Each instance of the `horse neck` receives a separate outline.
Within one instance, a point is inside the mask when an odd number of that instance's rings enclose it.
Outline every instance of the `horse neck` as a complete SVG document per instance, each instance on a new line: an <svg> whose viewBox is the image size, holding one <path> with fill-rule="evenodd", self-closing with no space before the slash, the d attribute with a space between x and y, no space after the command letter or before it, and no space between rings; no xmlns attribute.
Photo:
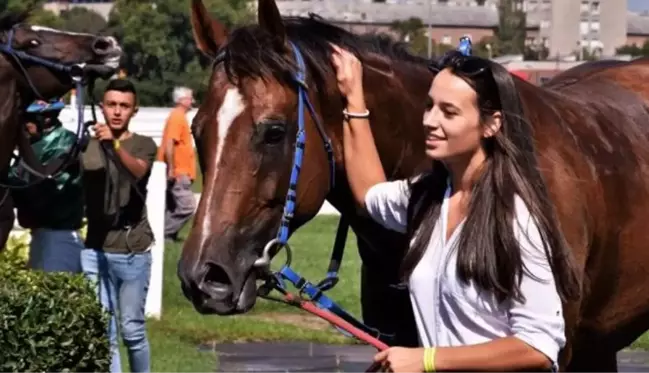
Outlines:
<svg viewBox="0 0 649 373"><path fill-rule="evenodd" d="M432 81L433 75L425 65L399 61L393 64L389 73L379 70L375 70L370 64L365 70L368 77L365 89L368 108L373 114L372 130L386 176L391 179L411 176L420 165L424 157L424 149L422 120L425 107L426 98Z"/></svg>
<svg viewBox="0 0 649 373"><path fill-rule="evenodd" d="M422 119L425 108L425 98L428 93L433 76L425 64L402 61L386 61L385 57L370 56L364 60L364 88L366 104L372 115L371 124L374 138L384 171L389 179L404 178L415 174L420 167L425 164ZM325 123L330 123L334 147L337 151L337 168L340 172L335 187L326 198L341 211L349 208L351 195L346 179L341 180L345 173L342 157L342 126L340 122L340 113L342 109L342 100L338 97L329 97L322 111L331 117Z"/></svg>

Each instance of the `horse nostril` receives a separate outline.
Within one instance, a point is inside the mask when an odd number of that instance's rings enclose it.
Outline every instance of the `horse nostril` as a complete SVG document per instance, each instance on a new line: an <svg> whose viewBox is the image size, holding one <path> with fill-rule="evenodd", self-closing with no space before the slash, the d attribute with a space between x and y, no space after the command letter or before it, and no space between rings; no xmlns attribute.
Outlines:
<svg viewBox="0 0 649 373"><path fill-rule="evenodd" d="M92 47L94 53L101 55L110 52L113 48L114 50L114 44L113 40L115 40L111 37L99 37L94 40Z"/></svg>
<svg viewBox="0 0 649 373"><path fill-rule="evenodd" d="M214 300L219 301L223 301L231 297L233 292L232 283L229 276L221 266L211 263L207 263L207 271L204 277L202 286L204 291Z"/></svg>

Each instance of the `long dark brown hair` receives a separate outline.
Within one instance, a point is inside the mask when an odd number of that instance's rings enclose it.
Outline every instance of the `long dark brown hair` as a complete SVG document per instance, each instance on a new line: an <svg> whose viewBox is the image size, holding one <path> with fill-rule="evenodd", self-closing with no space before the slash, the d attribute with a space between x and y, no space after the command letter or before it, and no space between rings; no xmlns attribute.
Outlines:
<svg viewBox="0 0 649 373"><path fill-rule="evenodd" d="M495 112L502 112L502 122L500 130L492 137L484 140L483 144L487 157L476 179L471 195L466 222L461 229L457 249L457 271L460 279L464 284L472 283L482 290L491 293L501 302L507 299L525 301L520 289L523 271L527 271L523 263L520 245L514 234L515 207L514 202L515 195L519 195L528 208L540 231L545 253L549 260L559 295L564 300L578 298L580 289L572 254L562 233L536 159L532 126L525 119L522 103L510 73L500 65L475 57L466 57L457 52L452 52L431 68L438 72L448 67L451 72L471 85L476 92L482 123ZM434 161L432 170L411 184L411 194L408 212L408 234L412 243L404 259L401 270L402 280L406 282L426 250L439 217L447 183L448 171L441 162Z"/></svg>

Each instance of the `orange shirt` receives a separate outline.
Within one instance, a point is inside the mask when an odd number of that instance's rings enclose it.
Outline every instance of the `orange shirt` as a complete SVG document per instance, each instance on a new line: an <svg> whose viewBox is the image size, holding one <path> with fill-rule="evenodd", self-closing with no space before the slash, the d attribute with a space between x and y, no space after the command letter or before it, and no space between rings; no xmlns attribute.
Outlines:
<svg viewBox="0 0 649 373"><path fill-rule="evenodd" d="M173 140L174 147L173 152L173 162L174 168L173 172L174 176L183 175L187 175L194 181L196 177L196 167L195 156L190 128L189 124L187 120L185 111L180 108L174 108L171 112L166 122L162 142L158 150L157 159L160 161L165 161L165 149L168 144L169 140Z"/></svg>

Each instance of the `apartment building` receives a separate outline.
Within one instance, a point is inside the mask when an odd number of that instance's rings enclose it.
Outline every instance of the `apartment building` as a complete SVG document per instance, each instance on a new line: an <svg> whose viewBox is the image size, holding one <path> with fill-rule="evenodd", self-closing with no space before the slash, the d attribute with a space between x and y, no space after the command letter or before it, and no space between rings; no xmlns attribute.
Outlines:
<svg viewBox="0 0 649 373"><path fill-rule="evenodd" d="M391 33L390 24L395 20L417 17L431 26L430 37L439 42L453 44L463 35L469 35L475 40L492 35L498 24L497 0L276 0L282 15L306 15L310 12L315 13L354 32L382 32ZM547 46L551 56L561 59L571 56L582 47L606 57L614 55L615 49L624 44L643 44L649 37L649 15L641 15L627 12L627 0L520 0L522 8L527 14L527 24L528 42ZM56 13L77 6L89 7L107 18L114 1L110 0L48 0L44 7Z"/></svg>

